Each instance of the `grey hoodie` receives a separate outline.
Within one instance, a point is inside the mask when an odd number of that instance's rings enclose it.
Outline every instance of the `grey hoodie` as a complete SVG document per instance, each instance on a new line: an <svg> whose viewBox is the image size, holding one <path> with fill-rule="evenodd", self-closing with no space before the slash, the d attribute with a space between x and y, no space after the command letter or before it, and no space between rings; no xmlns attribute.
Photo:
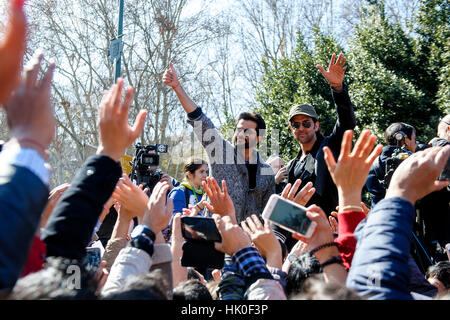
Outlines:
<svg viewBox="0 0 450 320"><path fill-rule="evenodd" d="M222 179L226 181L228 192L234 204L236 211L236 218L238 223L253 214L261 214L270 196L275 193L275 180L272 168L264 162L258 152L256 152L257 165L256 188L250 190L248 180L248 171L245 164L245 160L233 145L222 137L210 119L202 112L199 107L195 111L188 115L188 123L194 128L194 132L197 138L201 143L207 154L210 168L210 175L215 178L220 186Z"/></svg>

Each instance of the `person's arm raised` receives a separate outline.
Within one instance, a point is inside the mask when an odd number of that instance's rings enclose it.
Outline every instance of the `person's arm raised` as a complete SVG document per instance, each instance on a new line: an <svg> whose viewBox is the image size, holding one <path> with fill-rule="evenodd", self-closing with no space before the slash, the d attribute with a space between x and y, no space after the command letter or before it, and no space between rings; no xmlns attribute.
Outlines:
<svg viewBox="0 0 450 320"><path fill-rule="evenodd" d="M190 98L181 85L179 81L177 73L173 66L172 62L169 62L169 68L165 72L163 76L163 83L172 88L175 92L182 106L187 114L191 113L197 109L197 106L194 101Z"/></svg>
<svg viewBox="0 0 450 320"><path fill-rule="evenodd" d="M333 54L331 58L330 63L326 71L323 66L317 64L317 68L319 69L326 80L335 91L338 92L342 91L343 87L343 83L345 71L348 68L344 66L346 59L341 52L336 62L335 63L336 54Z"/></svg>
<svg viewBox="0 0 450 320"><path fill-rule="evenodd" d="M344 133L338 162L337 163L329 147L324 147L324 158L331 176L338 189L339 201L339 211L341 212L346 208L354 208L361 207L361 192L367 178L371 166L373 162L382 150L382 145L378 145L374 148L377 137L368 130L363 130L356 143L352 151L351 149L352 145L353 130L349 130Z"/></svg>
<svg viewBox="0 0 450 320"><path fill-rule="evenodd" d="M26 36L27 26L26 19L23 8L24 0L10 0L10 7L9 22L4 40L0 44L0 105L6 102L10 94L18 84L20 77L20 73L21 65L26 45Z"/></svg>
<svg viewBox="0 0 450 320"><path fill-rule="evenodd" d="M123 102L121 101L122 97L122 91L124 87L123 79L119 78L116 84L113 85L111 89L106 91L99 106L99 112L98 123L100 130L100 143L97 150L97 154L102 155L106 155L110 157L115 161L119 161L124 152L136 139L140 134L143 128L145 121L145 117L149 111L141 109L132 128L128 123L128 116L129 108L132 102L135 90L131 87L127 88L125 98Z"/></svg>

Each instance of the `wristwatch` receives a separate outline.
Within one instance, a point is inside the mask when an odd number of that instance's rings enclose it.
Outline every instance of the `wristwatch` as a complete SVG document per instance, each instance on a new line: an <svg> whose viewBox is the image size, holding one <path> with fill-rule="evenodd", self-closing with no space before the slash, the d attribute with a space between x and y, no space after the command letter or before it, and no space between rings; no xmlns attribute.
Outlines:
<svg viewBox="0 0 450 320"><path fill-rule="evenodd" d="M292 263L297 259L299 258L294 254L289 254L287 258L289 262L290 261Z"/></svg>
<svg viewBox="0 0 450 320"><path fill-rule="evenodd" d="M147 226L143 225L137 225L139 226L135 227L131 234L131 239L129 245L129 246L137 248L146 251L151 257L153 254L153 244L155 240L156 236L155 235Z"/></svg>

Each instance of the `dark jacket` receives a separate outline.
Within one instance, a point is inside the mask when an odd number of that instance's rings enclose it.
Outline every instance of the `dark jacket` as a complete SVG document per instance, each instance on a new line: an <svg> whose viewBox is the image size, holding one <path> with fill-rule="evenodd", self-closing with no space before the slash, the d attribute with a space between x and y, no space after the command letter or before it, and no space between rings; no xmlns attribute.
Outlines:
<svg viewBox="0 0 450 320"><path fill-rule="evenodd" d="M376 203L385 198L386 188L381 181L384 181L385 177L386 160L391 157L393 153L396 148L395 146L384 146L381 153L375 160L371 167L366 183L366 187L370 193L371 199L371 207L374 207Z"/></svg>
<svg viewBox="0 0 450 320"><path fill-rule="evenodd" d="M396 299L412 299L409 288L410 279L409 256L413 225L415 216L414 207L409 201L401 198L392 198L382 200L372 209L367 218L360 223L355 231L355 237L357 241L356 249L346 283L347 287L356 291L361 295L373 299L389 300Z"/></svg>
<svg viewBox="0 0 450 320"><path fill-rule="evenodd" d="M299 190L310 181L313 182L316 192L307 205L314 204L319 205L325 212L328 216L333 211L338 204L338 200L337 189L330 175L324 159L323 147L328 146L337 160L340 151L343 134L347 130L354 129L356 124L353 107L348 94L348 88L344 85L344 89L338 93L332 90L333 99L336 106L337 120L332 133L328 136L324 136L318 132L317 139L312 149L308 152L306 157L301 162L300 160L302 153L301 149L296 157L289 162L287 166L288 182L292 184L298 179L303 180Z"/></svg>
<svg viewBox="0 0 450 320"><path fill-rule="evenodd" d="M12 288L15 284L27 259L31 244L43 210L47 202L49 191L46 185L33 173L29 169L19 166L2 164L0 167L0 270L0 290L5 289Z"/></svg>
<svg viewBox="0 0 450 320"><path fill-rule="evenodd" d="M46 243L47 249L47 256L60 256L72 259L80 259L84 257L86 252L85 248L91 240L93 231L96 225L105 203L111 195L122 173L120 163L113 161L109 156L95 155L87 159L84 165L79 171L73 180L69 189L65 192L50 218L46 228L42 235L42 239Z"/></svg>

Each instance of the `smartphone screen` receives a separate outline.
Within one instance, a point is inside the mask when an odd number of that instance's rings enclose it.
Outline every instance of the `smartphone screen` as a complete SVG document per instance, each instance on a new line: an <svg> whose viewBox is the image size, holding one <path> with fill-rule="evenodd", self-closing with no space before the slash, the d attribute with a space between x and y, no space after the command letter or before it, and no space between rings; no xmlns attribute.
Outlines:
<svg viewBox="0 0 450 320"><path fill-rule="evenodd" d="M271 214L270 213L269 220L279 225L284 226L300 234L305 235L308 233L308 230L312 222L306 215L306 211L280 198L277 198Z"/></svg>
<svg viewBox="0 0 450 320"><path fill-rule="evenodd" d="M181 218L182 234L185 239L192 240L210 241L221 242L222 240L221 236L219 232L213 219L208 217L197 217L183 216Z"/></svg>

